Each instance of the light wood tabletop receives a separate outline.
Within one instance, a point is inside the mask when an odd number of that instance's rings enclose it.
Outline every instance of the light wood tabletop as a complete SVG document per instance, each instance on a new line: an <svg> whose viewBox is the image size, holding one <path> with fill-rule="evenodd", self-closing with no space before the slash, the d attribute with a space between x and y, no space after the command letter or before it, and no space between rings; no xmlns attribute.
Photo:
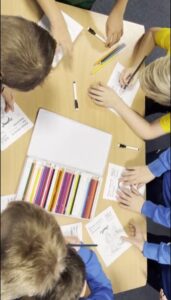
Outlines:
<svg viewBox="0 0 171 300"><path fill-rule="evenodd" d="M94 75L90 74L94 63L96 61L109 51L102 42L88 32L86 28L91 27L101 34L105 35L105 24L107 16L62 4L58 4L61 9L81 24L84 28L80 35L74 44L73 56L72 60L65 56L58 66L52 70L50 74L43 84L32 91L26 93L15 91L14 96L17 103L30 119L35 122L37 112L40 107L44 108L80 122L107 132L113 135L111 147L104 175L100 194L96 211L96 215L101 212L109 206L112 206L124 228L128 225L128 222L133 219L138 222L146 234L146 223L145 218L134 213L123 210L118 206L117 202L109 201L103 199L103 193L106 175L109 162L124 166L130 166L143 165L145 162L145 149L144 142L134 134L132 130L124 123L122 119L110 111L104 108L95 105L88 96L87 90L90 84L100 81L107 83L115 65L118 61L127 67L131 62L134 45L144 32L144 26L128 22L124 22L124 33L122 40L127 46L124 51L120 53L108 64L100 71ZM112 282L114 292L118 293L145 285L147 276L146 265L146 260L136 248L132 247L123 254L111 265L107 268L98 254L98 256L107 275ZM31 136L33 130L30 130L7 149L1 153L1 194L4 195L14 194L17 189ZM37 22L40 18L42 13L35 0L1 0L1 13L7 15L18 15ZM140 89L136 96L132 107L140 114L144 114L144 97ZM73 94L72 83L75 79L77 83L79 105L80 107L78 111L74 109L73 102ZM74 218L57 216L59 224L69 224L79 221ZM127 149L121 149L117 147L117 143L121 143L138 147L141 151L135 151ZM84 227L83 237L85 242L91 242L90 237ZM88 221L82 220L83 225Z"/></svg>

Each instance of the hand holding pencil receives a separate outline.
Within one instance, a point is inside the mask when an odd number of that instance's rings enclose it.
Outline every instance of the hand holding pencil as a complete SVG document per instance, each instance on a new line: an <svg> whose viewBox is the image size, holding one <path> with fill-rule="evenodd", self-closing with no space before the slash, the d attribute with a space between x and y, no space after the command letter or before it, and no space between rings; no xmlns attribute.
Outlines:
<svg viewBox="0 0 171 300"><path fill-rule="evenodd" d="M126 89L129 84L130 86L130 82L131 82L135 79L135 75L136 75L143 64L146 58L146 55L140 62L136 68L134 66L127 69L124 69L120 76L119 80L120 84L123 89Z"/></svg>

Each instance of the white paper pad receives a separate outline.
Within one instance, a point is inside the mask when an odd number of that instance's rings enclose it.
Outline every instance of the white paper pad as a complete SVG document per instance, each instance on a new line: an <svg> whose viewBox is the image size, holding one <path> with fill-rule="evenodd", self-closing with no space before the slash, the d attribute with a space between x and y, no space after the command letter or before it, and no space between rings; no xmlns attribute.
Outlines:
<svg viewBox="0 0 171 300"><path fill-rule="evenodd" d="M125 102L130 108L132 104L136 94L140 86L139 80L136 81L134 85L132 85L128 86L125 90L120 86L119 79L121 73L125 67L123 66L119 63L117 63L114 69L108 82L108 86L112 88L117 94L117 95L121 97L124 102ZM113 112L116 113L114 109L109 109Z"/></svg>
<svg viewBox="0 0 171 300"><path fill-rule="evenodd" d="M14 194L9 195L1 196L1 206L0 204L1 208L1 212L6 209L7 205L11 202L16 200L15 197L16 199L16 195Z"/></svg>
<svg viewBox="0 0 171 300"><path fill-rule="evenodd" d="M71 37L72 42L74 42L81 32L83 28L81 25L68 15L66 13L62 12L64 18L69 32ZM39 20L38 25L49 31L50 31L50 24L48 18L44 15L40 21ZM60 47L57 51L56 56L55 54L52 66L55 67L57 67L56 66L62 58L63 56L63 52L61 48Z"/></svg>
<svg viewBox="0 0 171 300"><path fill-rule="evenodd" d="M35 157L44 160L49 161L79 170L84 170L84 171L98 176L102 176L110 147L112 136L107 133L80 123L40 108L36 121L32 137L28 151L28 156Z"/></svg>
<svg viewBox="0 0 171 300"><path fill-rule="evenodd" d="M4 109L5 107L5 103L3 98L1 95L1 151L3 151L4 150L18 139L25 133L33 126L33 124L22 111L16 103L14 105L14 112L9 111L8 113L5 113Z"/></svg>
<svg viewBox="0 0 171 300"><path fill-rule="evenodd" d="M82 223L76 223L74 224L65 225L61 226L61 229L64 236L75 236L81 241L83 241L82 227Z"/></svg>
<svg viewBox="0 0 171 300"><path fill-rule="evenodd" d="M104 199L109 200L117 201L116 197L117 193L117 192L121 186L120 184L119 186L119 180L121 176L121 175L125 169L123 166L121 166L114 164L109 163L108 170L108 172L105 185L103 196ZM143 196L145 192L145 185L143 185L139 190L139 191ZM125 186L123 187L130 188L130 186L123 185Z"/></svg>
<svg viewBox="0 0 171 300"><path fill-rule="evenodd" d="M127 236L121 224L112 208L113 207L108 207L108 208L96 217L86 225L86 227L90 236L92 240L95 244L98 244L97 250L101 256L104 261L105 265L108 266L111 264L123 253L131 246L128 242L123 241L120 236Z"/></svg>

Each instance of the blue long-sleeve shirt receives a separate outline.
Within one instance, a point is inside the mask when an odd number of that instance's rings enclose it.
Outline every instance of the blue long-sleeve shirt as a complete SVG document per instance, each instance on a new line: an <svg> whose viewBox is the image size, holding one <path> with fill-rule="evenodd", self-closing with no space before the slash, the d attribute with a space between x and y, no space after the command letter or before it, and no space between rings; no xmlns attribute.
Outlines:
<svg viewBox="0 0 171 300"><path fill-rule="evenodd" d="M142 207L141 212L143 215L147 217L152 219L154 222L162 225L168 228L170 228L171 226L171 211L170 207L166 207L162 205L157 205L150 201L145 201Z"/></svg>
<svg viewBox="0 0 171 300"><path fill-rule="evenodd" d="M157 177L161 176L164 172L165 173L163 179L163 201L165 205L165 206L161 205L157 205L150 201L145 201L142 207L141 213L147 217L151 218L153 221L166 227L170 228L171 226L171 210L170 206L171 202L171 186L170 181L171 171L170 173L171 167L171 148L169 148L161 154L157 159L148 165L149 168L152 173Z"/></svg>
<svg viewBox="0 0 171 300"><path fill-rule="evenodd" d="M171 251L171 243L165 244L167 243L163 243L157 244L145 242L144 245L143 250L143 254L146 258L154 260L161 264L163 264L170 265L171 263L171 255L170 257Z"/></svg>
<svg viewBox="0 0 171 300"><path fill-rule="evenodd" d="M82 298L79 300L114 300L114 297L111 283L103 271L101 266L95 253L92 251L86 248L81 247L78 253L84 262L86 267L86 277L87 283L90 289L91 293L87 298Z"/></svg>
<svg viewBox="0 0 171 300"><path fill-rule="evenodd" d="M148 165L148 167L155 177L160 177L161 175L169 170L171 170L171 147L168 148L168 149L161 153L159 157Z"/></svg>

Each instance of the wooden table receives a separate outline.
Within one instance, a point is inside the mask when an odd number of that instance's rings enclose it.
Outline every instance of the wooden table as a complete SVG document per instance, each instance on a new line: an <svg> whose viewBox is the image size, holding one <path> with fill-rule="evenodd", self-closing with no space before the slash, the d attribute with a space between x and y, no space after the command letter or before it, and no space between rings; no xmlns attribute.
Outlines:
<svg viewBox="0 0 171 300"><path fill-rule="evenodd" d="M103 69L94 75L90 74L95 61L109 51L104 46L102 42L87 32L86 28L91 27L101 34L105 33L105 24L107 17L103 15L61 4L58 4L62 9L81 24L85 28L80 35L74 45L73 58L71 63L66 56L56 69L52 70L50 74L41 87L38 87L34 90L26 93L20 92L15 92L14 95L17 103L30 119L34 122L39 107L42 107L101 130L111 133L113 138L108 161L114 163L125 166L130 166L141 165L145 163L145 153L144 142L133 133L131 129L118 117L108 110L97 106L92 103L87 94L87 90L90 84L100 80L106 84L114 67L118 61L127 67L131 62L131 57L133 50L135 44L144 31L144 27L140 25L127 22L124 23L124 35L121 39L128 44L126 52L124 51L119 54ZM115 293L121 292L142 286L146 284L146 260L140 252L132 246L108 268L105 267L103 261L99 258L107 275L111 279ZM33 131L29 131L1 154L1 194L6 195L15 193L18 185L25 158L32 132ZM42 14L35 0L1 0L2 13L10 15L19 15L37 22ZM107 163L97 208L96 215L98 214L109 206L113 207L119 219L125 228L132 218L141 224L142 229L146 232L146 225L145 218L134 213L128 212L120 208L116 202L107 201L103 199L103 191L108 164ZM144 100L142 92L139 91L133 104L133 108L140 114L144 114ZM73 96L72 83L73 79L77 81L79 103L80 107L79 111L74 110L73 103ZM122 143L139 147L140 151L134 151L116 148L117 143ZM79 220L67 217L56 216L60 224L67 224L77 222ZM91 241L85 228L83 234L85 242ZM86 220L82 220L84 225Z"/></svg>

